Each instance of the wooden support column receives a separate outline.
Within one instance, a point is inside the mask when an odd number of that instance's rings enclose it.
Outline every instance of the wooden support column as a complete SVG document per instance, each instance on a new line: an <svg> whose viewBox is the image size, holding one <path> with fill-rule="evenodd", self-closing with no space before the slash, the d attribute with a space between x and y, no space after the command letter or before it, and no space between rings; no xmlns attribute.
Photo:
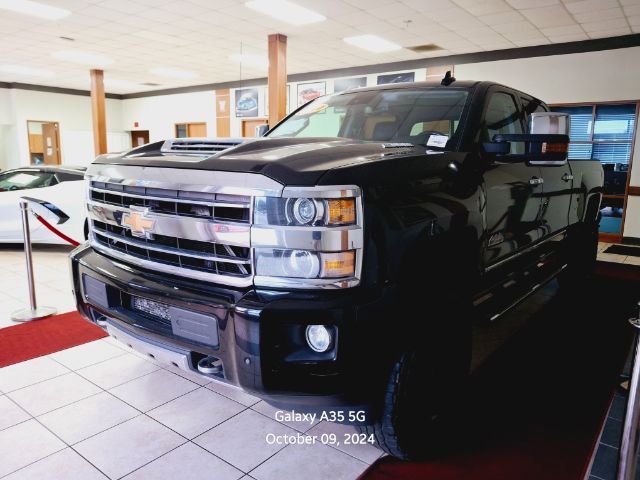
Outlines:
<svg viewBox="0 0 640 480"><path fill-rule="evenodd" d="M287 37L282 34L272 34L268 36L268 53L269 59L268 82L269 108L269 126L272 127L279 121L286 116L286 94L287 80L286 55Z"/></svg>
<svg viewBox="0 0 640 480"><path fill-rule="evenodd" d="M94 149L96 155L107 153L107 138L106 123L105 100L105 94L103 78L104 72L101 70L90 69L91 87L92 121L93 127Z"/></svg>
<svg viewBox="0 0 640 480"><path fill-rule="evenodd" d="M216 111L216 137L230 137L230 91L227 87L226 89L219 89L215 91Z"/></svg>

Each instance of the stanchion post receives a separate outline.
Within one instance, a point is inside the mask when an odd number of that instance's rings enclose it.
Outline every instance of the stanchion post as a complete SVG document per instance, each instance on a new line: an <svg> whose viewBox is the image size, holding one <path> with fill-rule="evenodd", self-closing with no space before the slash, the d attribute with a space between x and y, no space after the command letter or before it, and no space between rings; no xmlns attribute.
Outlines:
<svg viewBox="0 0 640 480"><path fill-rule="evenodd" d="M639 387L640 379L640 301L638 304L638 314L636 318L629 319L629 323L637 329L631 379L629 386L628 397L619 454L618 471L617 480L630 480L635 479L638 459L638 423L640 419L640 391Z"/></svg>
<svg viewBox="0 0 640 480"><path fill-rule="evenodd" d="M16 322L25 322L47 317L56 314L56 309L52 307L38 307L35 288L35 281L33 269L33 265L31 241L29 225L29 208L27 200L20 200L20 208L22 220L24 249L27 269L27 273L29 293L30 308L16 311L11 314L11 319Z"/></svg>

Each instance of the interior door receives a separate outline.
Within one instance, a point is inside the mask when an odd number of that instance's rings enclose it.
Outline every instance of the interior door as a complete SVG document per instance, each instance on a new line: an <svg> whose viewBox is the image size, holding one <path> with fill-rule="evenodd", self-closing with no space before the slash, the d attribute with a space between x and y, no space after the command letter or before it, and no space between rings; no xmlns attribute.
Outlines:
<svg viewBox="0 0 640 480"><path fill-rule="evenodd" d="M58 136L58 123L42 123L43 141L43 156L44 164L55 165L60 165L60 154Z"/></svg>
<svg viewBox="0 0 640 480"><path fill-rule="evenodd" d="M256 137L256 127L267 124L267 119L256 119L252 120L242 120L242 137Z"/></svg>
<svg viewBox="0 0 640 480"><path fill-rule="evenodd" d="M149 130L140 130L138 131L131 131L131 142L133 148L141 146L149 143Z"/></svg>
<svg viewBox="0 0 640 480"><path fill-rule="evenodd" d="M486 222L487 232L484 256L485 266L489 267L503 260L534 243L542 237L544 232L540 216L542 204L542 172L538 166L528 166L524 161L515 163L500 162L498 157L488 165L484 174L484 181L486 196ZM524 124L519 108L519 104L512 92L506 89L494 88L489 92L484 109L481 137L484 142L492 141L495 134L524 134ZM512 153L524 153L524 144L511 143Z"/></svg>
<svg viewBox="0 0 640 480"><path fill-rule="evenodd" d="M187 127L188 129L188 137L201 137L203 138L207 136L207 130L206 123L189 123Z"/></svg>

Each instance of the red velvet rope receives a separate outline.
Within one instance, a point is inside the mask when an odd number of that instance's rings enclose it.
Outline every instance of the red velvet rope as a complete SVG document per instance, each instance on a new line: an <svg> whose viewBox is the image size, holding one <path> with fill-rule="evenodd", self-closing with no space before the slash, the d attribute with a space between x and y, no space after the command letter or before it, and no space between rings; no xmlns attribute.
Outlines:
<svg viewBox="0 0 640 480"><path fill-rule="evenodd" d="M78 246L80 243L74 240L61 232L39 215L32 210L32 212L37 219L49 230L53 233L67 242L74 246Z"/></svg>

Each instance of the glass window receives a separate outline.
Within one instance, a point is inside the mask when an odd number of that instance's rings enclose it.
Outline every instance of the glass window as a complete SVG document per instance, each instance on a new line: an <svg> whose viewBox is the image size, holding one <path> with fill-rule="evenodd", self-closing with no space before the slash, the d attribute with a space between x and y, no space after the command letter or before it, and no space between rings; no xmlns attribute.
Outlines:
<svg viewBox="0 0 640 480"><path fill-rule="evenodd" d="M595 141L617 140L632 142L635 127L635 119L636 109L634 104L627 104L625 105L601 105L596 107L596 112L593 139Z"/></svg>
<svg viewBox="0 0 640 480"><path fill-rule="evenodd" d="M515 99L512 95L502 92L497 92L492 95L487 106L484 122L484 133L485 141L491 142L496 134L520 134L524 133L523 125L520 117ZM511 153L524 153L524 142L511 142Z"/></svg>
<svg viewBox="0 0 640 480"><path fill-rule="evenodd" d="M177 124L176 127L176 137L179 138L185 138L188 136L187 131L187 124Z"/></svg>
<svg viewBox="0 0 640 480"><path fill-rule="evenodd" d="M590 106L582 106L578 107L563 107L553 108L553 111L563 112L569 114L570 118L570 139L572 142L579 141L590 141L593 116L593 108Z"/></svg>
<svg viewBox="0 0 640 480"><path fill-rule="evenodd" d="M600 232L621 234L622 230L623 205L632 153L632 143L634 138L636 118L636 104L591 105L574 107L555 107L554 111L567 112L570 116L570 131L569 160L589 159L598 160L602 163L604 172L604 197L601 210L602 217Z"/></svg>
<svg viewBox="0 0 640 480"><path fill-rule="evenodd" d="M467 90L458 89L427 89L405 89L373 90L325 96L314 100L270 132L268 137L339 137L370 141L395 142L405 142L417 145L428 145L431 135L445 136L449 138L455 134L468 96ZM443 148L438 144L433 148Z"/></svg>
<svg viewBox="0 0 640 480"><path fill-rule="evenodd" d="M78 172L79 173L63 172L56 172L55 176L58 182L61 183L71 181L79 181L84 179L84 173Z"/></svg>
<svg viewBox="0 0 640 480"><path fill-rule="evenodd" d="M41 172L32 170L19 170L17 171L7 172L3 174L0 174L0 192L5 191L11 191L45 187L53 185L57 183L52 173Z"/></svg>

